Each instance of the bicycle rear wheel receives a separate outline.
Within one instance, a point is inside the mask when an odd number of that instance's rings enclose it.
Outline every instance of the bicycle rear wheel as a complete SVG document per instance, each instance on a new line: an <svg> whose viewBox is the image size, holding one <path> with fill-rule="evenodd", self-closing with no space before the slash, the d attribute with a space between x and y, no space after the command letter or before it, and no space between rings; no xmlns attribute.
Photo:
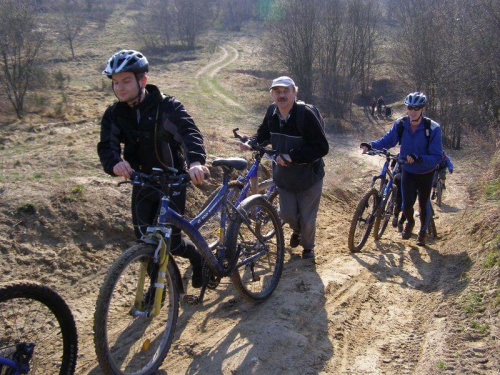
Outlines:
<svg viewBox="0 0 500 375"><path fill-rule="evenodd" d="M109 270L102 286L98 297L94 319L94 337L96 354L102 370L107 374L154 374L165 359L173 340L179 309L178 281L171 261L169 261L165 278L164 297L159 315L151 318L144 315L132 314L137 290L141 265L145 262L150 274L153 266L155 247L144 244L137 244L123 253L113 264ZM152 289L150 277L146 275L146 281L143 287L143 312L147 313L151 307L152 293L147 293Z"/></svg>
<svg viewBox="0 0 500 375"><path fill-rule="evenodd" d="M365 244L367 240L373 225L378 202L378 193L376 189L373 188L368 190L358 204L352 220L348 238L348 247L351 252L355 253L360 251Z"/></svg>
<svg viewBox="0 0 500 375"><path fill-rule="evenodd" d="M261 302L267 299L273 292L277 286L282 273L284 257L284 238L280 219L276 211L270 203L260 195L254 195L244 200L240 206L246 214L247 223L238 215L230 222L227 232L226 245L230 259L235 265L231 278L234 285L241 297L251 302ZM256 232L257 236L252 231Z"/></svg>
<svg viewBox="0 0 500 375"><path fill-rule="evenodd" d="M77 357L77 332L73 316L69 308L60 295L50 288L36 283L23 281L0 285L0 316L2 324L0 326L0 357L16 360L23 344L35 344L33 354L29 362L30 374L74 374ZM11 374L10 370L0 365L0 374Z"/></svg>
<svg viewBox="0 0 500 375"><path fill-rule="evenodd" d="M385 231L394 211L395 203L397 192L395 191L396 187L392 187L389 191L385 201L382 202L377 211L373 228L373 232L375 240L379 240L382 236Z"/></svg>

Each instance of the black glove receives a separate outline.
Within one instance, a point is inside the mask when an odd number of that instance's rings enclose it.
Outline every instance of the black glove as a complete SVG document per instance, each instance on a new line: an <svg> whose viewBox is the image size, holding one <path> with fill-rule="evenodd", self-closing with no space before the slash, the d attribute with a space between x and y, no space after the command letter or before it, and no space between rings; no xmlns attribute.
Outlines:
<svg viewBox="0 0 500 375"><path fill-rule="evenodd" d="M423 159L422 158L421 156L418 156L414 153L412 153L407 156L409 156L415 161L413 162L420 163L421 163Z"/></svg>
<svg viewBox="0 0 500 375"><path fill-rule="evenodd" d="M369 151L373 148L372 147L370 143L363 142L360 144L360 148L366 147Z"/></svg>

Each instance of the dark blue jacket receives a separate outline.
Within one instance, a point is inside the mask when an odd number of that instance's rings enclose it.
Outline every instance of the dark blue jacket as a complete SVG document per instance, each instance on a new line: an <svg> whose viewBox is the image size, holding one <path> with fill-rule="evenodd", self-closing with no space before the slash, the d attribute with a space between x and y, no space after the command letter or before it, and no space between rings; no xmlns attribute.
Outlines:
<svg viewBox="0 0 500 375"><path fill-rule="evenodd" d="M416 132L413 134L410 129L409 118L404 121L404 129L401 140L400 156L405 159L407 155L412 154L422 157L422 163L402 164L402 169L409 173L422 174L432 172L441 161L443 156L441 129L439 125L435 121L431 120L431 131L429 143L427 147L427 139L425 135L425 126L422 116L422 120L418 126ZM399 138L397 128L398 118L393 126L383 137L370 143L374 149L389 149L396 146L399 142Z"/></svg>

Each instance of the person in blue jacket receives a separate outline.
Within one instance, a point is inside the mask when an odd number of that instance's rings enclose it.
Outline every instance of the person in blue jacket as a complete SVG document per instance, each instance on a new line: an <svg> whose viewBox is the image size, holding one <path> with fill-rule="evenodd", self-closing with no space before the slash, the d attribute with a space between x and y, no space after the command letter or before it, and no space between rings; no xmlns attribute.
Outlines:
<svg viewBox="0 0 500 375"><path fill-rule="evenodd" d="M360 147L366 154L371 148L378 149L389 149L401 143L400 156L407 161L402 166L401 186L402 190L402 210L406 216L407 221L402 233L402 238L407 239L411 238L415 224L413 207L417 196L418 197L420 216L420 230L418 234L417 245L425 246L427 239L427 219L428 202L431 192L434 173L436 165L440 163L443 154L441 130L440 125L432 120L424 118L423 114L427 103L427 98L422 92L414 92L406 96L404 103L407 107L407 116L397 120L389 131L381 138L375 141L361 143ZM403 131L400 138L398 130L398 125L402 120L403 126ZM429 127L424 126L426 121L431 123ZM426 137L427 131L431 133Z"/></svg>

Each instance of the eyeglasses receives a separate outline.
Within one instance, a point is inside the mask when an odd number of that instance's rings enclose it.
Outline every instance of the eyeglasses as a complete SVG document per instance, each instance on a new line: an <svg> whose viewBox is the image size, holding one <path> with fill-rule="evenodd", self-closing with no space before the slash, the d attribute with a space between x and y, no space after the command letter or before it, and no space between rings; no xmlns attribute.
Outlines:
<svg viewBox="0 0 500 375"><path fill-rule="evenodd" d="M411 111L412 110L418 111L422 109L424 107L422 106L407 106L407 109Z"/></svg>

